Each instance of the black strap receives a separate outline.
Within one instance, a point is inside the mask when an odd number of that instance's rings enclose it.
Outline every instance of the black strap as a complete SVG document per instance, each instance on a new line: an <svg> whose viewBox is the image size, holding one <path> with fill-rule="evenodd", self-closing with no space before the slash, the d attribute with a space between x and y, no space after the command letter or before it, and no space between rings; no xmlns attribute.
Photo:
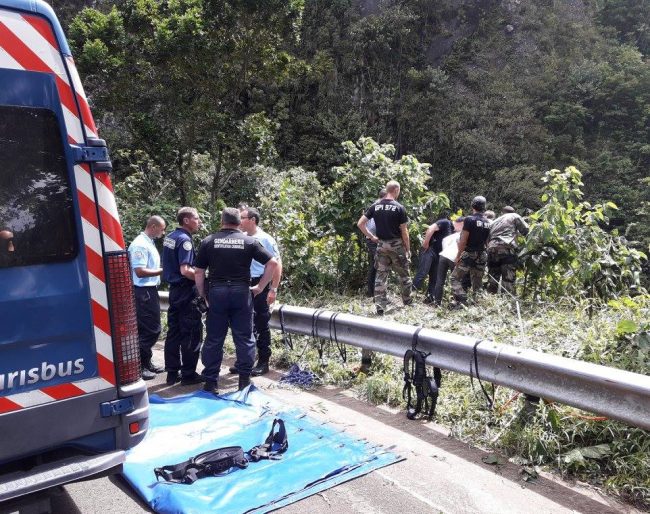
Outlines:
<svg viewBox="0 0 650 514"><path fill-rule="evenodd" d="M407 418L412 408L412 393L414 370L414 358L413 354L414 350L406 350L404 357L404 361L403 365L404 375L403 399L405 399L407 403Z"/></svg>
<svg viewBox="0 0 650 514"><path fill-rule="evenodd" d="M480 378L479 372L477 347L485 340L477 340L473 347L473 353L474 371L475 371L477 380L484 395L486 399L488 410L492 409L494 404L494 400L490 397L483 384ZM474 390L473 376L472 363L470 360L470 378L472 387ZM494 387L493 389L493 397L494 395Z"/></svg>
<svg viewBox="0 0 650 514"><path fill-rule="evenodd" d="M283 345L293 351L293 342L290 334L285 331L284 315L283 310L285 306L283 303L279 308L279 314L282 337Z"/></svg>
<svg viewBox="0 0 650 514"><path fill-rule="evenodd" d="M319 339L318 330L318 319L320 315L325 310L321 309L316 309L312 314L311 323L312 321L311 335L314 341L318 345L317 350L318 348L319 360L323 366L323 360L324 348L325 342Z"/></svg>
<svg viewBox="0 0 650 514"><path fill-rule="evenodd" d="M329 322L329 336L330 344L333 342L337 348L344 364L347 362L347 346L343 343L339 343L337 336L336 322L336 318L339 313L335 312L330 315Z"/></svg>
<svg viewBox="0 0 650 514"><path fill-rule="evenodd" d="M419 334L423 327L418 327L413 334L412 339L412 349L415 350L417 349L417 345L419 341Z"/></svg>

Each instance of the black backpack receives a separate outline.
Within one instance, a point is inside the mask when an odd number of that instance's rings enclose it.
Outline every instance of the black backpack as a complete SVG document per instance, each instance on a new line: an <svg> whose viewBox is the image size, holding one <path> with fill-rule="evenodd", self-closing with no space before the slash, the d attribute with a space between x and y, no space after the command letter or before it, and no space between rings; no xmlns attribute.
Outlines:
<svg viewBox="0 0 650 514"><path fill-rule="evenodd" d="M419 331L421 327L414 332L412 349L406 351L404 358L404 380L403 397L407 402L407 419L414 419L424 410L428 419L431 420L435 413L441 382L441 368L433 367L433 377L427 374L426 359L430 354L416 349ZM415 396L415 404L412 402Z"/></svg>

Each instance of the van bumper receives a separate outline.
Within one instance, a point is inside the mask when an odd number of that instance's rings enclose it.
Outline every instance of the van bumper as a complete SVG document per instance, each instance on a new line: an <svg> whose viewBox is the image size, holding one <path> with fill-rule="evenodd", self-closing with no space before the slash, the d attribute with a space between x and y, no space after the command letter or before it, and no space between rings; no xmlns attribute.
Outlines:
<svg viewBox="0 0 650 514"><path fill-rule="evenodd" d="M90 478L94 475L122 465L125 460L125 451L119 450L94 456L76 456L34 467L27 471L8 474L0 477L0 502L85 478Z"/></svg>

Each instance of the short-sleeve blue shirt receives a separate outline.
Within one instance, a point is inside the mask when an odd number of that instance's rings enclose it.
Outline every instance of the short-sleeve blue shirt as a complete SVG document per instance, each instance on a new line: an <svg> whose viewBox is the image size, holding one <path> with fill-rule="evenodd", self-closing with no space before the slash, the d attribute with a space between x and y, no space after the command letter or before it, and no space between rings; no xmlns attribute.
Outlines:
<svg viewBox="0 0 650 514"><path fill-rule="evenodd" d="M128 250L130 258L134 285L139 287L156 286L160 285L160 276L138 277L134 270L137 268L156 269L160 269L160 256L153 240L146 233L142 232L137 236L129 246Z"/></svg>
<svg viewBox="0 0 650 514"><path fill-rule="evenodd" d="M258 227L255 234L251 236L258 240L267 251L274 257L280 259L280 253L277 244L274 238ZM262 276L264 272L265 266L254 260L251 263L250 273L252 278L258 278Z"/></svg>
<svg viewBox="0 0 650 514"><path fill-rule="evenodd" d="M180 267L184 264L193 265L194 257L194 247L190 233L186 230L178 227L173 232L166 236L163 242L163 253L162 257L163 265L163 279L170 284L178 284L189 280L180 273Z"/></svg>

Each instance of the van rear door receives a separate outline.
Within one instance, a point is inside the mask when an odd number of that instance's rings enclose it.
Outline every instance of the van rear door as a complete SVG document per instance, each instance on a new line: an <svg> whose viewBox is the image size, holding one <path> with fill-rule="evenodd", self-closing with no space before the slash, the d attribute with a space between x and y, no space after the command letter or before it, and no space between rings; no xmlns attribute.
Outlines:
<svg viewBox="0 0 650 514"><path fill-rule="evenodd" d="M0 328L0 469L0 500L95 473L123 461L123 450L137 444L146 433L148 406L146 388L141 377L129 265L109 178L106 149L101 144L63 33L50 7L39 0L0 0ZM28 456L36 454L45 471L30 470L25 464ZM80 456L102 454L107 458L91 461ZM14 465L19 472L16 476L4 473Z"/></svg>

